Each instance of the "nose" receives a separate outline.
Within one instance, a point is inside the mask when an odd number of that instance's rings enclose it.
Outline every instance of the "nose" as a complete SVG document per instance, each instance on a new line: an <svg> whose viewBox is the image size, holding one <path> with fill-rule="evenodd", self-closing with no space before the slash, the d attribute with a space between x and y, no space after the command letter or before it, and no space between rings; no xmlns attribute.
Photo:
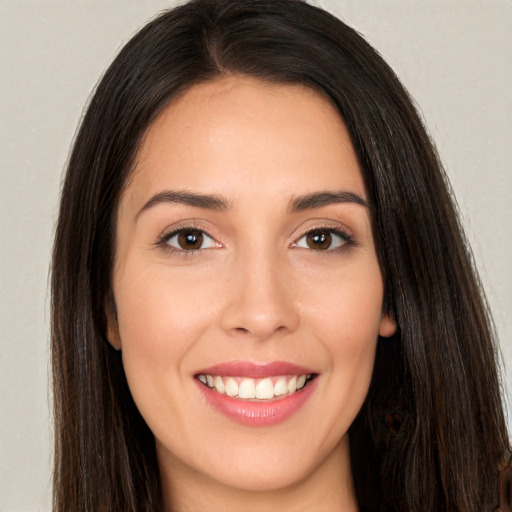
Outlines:
<svg viewBox="0 0 512 512"><path fill-rule="evenodd" d="M262 341L268 339L277 334L283 334L293 332L299 324L299 317L292 279L290 273L286 268L286 264L276 255L264 254L260 251L251 255L240 255L234 264L226 292L226 299L221 318L222 328L231 335L243 336Z"/></svg>

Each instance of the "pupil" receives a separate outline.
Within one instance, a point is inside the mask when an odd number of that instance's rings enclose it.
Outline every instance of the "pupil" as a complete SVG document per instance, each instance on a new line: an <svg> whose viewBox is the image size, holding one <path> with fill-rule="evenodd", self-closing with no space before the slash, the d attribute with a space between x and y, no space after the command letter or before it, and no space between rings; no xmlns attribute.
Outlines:
<svg viewBox="0 0 512 512"><path fill-rule="evenodd" d="M331 244L331 234L327 231L314 231L308 235L307 240L308 246L312 249L321 250L328 249Z"/></svg>
<svg viewBox="0 0 512 512"><path fill-rule="evenodd" d="M179 238L179 244L182 249L189 250L199 249L201 247L203 240L203 234L199 231L184 231L179 234L178 240Z"/></svg>

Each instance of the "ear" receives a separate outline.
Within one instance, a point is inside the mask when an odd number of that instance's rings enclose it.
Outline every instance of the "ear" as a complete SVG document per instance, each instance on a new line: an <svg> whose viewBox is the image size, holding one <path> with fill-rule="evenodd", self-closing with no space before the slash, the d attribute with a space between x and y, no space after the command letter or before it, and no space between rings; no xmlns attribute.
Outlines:
<svg viewBox="0 0 512 512"><path fill-rule="evenodd" d="M381 321L379 327L379 336L388 338L392 336L396 333L397 329L396 322L392 316L387 313L382 315Z"/></svg>
<svg viewBox="0 0 512 512"><path fill-rule="evenodd" d="M105 313L107 321L107 329L106 336L108 341L115 350L121 350L121 342L118 325L117 316L113 302L113 298L109 297L109 298L105 300Z"/></svg>

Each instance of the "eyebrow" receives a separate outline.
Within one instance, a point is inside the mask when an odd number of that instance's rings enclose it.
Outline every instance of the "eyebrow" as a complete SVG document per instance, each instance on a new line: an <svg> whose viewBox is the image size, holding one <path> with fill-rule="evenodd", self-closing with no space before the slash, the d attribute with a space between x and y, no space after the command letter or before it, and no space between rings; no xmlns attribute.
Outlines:
<svg viewBox="0 0 512 512"><path fill-rule="evenodd" d="M165 191L155 195L149 199L139 211L136 216L136 220L143 212L158 204L167 203L174 203L218 211L225 211L230 208L227 199L214 194L202 194L186 191Z"/></svg>
<svg viewBox="0 0 512 512"><path fill-rule="evenodd" d="M360 196L352 192L340 190L342 191L325 191L308 194L292 198L289 204L289 210L292 212L298 212L310 209L313 209L339 203L354 203L369 208L368 202Z"/></svg>
<svg viewBox="0 0 512 512"><path fill-rule="evenodd" d="M230 207L229 201L224 197L214 194L203 194L187 191L164 191L153 196L146 202L136 215L135 220L145 211L158 204L167 203L182 204L195 207L218 211L227 211ZM340 203L354 203L368 208L369 206L366 200L353 192L343 191L326 191L316 192L292 198L289 203L288 210L293 213Z"/></svg>

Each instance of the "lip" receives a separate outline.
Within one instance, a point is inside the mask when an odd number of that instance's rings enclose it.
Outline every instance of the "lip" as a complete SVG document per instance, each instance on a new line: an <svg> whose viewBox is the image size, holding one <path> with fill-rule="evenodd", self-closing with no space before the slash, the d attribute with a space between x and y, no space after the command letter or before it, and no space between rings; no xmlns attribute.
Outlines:
<svg viewBox="0 0 512 512"><path fill-rule="evenodd" d="M311 380L303 389L283 398L279 397L271 400L263 401L250 401L228 396L217 392L201 383L197 378L195 378L196 383L206 402L223 415L235 422L242 425L256 427L271 426L285 421L302 407L315 390L318 378ZM236 377L263 378L281 375L293 375L312 374L316 373L301 366L285 362L275 362L262 364L245 362L229 362L206 368L196 373L196 377L201 374L218 375Z"/></svg>
<svg viewBox="0 0 512 512"><path fill-rule="evenodd" d="M277 361L266 363L259 363L239 361L233 361L219 364L197 371L196 375L202 374L217 375L234 377L263 378L284 375L298 375L316 373L312 370L300 365L282 361Z"/></svg>

